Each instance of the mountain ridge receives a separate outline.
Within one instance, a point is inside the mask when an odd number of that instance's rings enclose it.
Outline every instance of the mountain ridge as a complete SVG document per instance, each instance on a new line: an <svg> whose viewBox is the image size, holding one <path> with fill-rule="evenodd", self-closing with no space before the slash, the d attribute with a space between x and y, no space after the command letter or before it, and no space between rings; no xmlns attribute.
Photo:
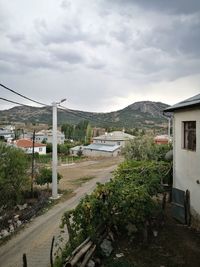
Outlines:
<svg viewBox="0 0 200 267"><path fill-rule="evenodd" d="M92 112L77 110L66 109L64 110L58 109L58 124L69 123L74 124L78 124L82 120L88 120L93 126L102 127L108 126L115 127L126 127L130 128L137 127L148 127L151 125L156 124L154 125L165 123L166 120L163 114L163 110L170 105L168 105L161 102L145 101L138 101L122 109L116 111L106 112ZM52 106L43 107L17 106L10 109L0 111L0 121L2 124L7 122L12 123L16 122L33 123L44 123L51 124L52 120Z"/></svg>

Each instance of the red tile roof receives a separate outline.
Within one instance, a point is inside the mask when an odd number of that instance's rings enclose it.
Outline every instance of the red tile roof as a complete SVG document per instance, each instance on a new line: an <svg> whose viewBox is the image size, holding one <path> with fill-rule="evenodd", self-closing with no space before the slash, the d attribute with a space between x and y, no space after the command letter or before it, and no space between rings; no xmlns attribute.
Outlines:
<svg viewBox="0 0 200 267"><path fill-rule="evenodd" d="M26 148L33 147L33 141L29 139L20 139L15 141L14 140L14 144L18 147L21 147ZM37 143L35 142L34 146L37 147L46 146L45 144Z"/></svg>

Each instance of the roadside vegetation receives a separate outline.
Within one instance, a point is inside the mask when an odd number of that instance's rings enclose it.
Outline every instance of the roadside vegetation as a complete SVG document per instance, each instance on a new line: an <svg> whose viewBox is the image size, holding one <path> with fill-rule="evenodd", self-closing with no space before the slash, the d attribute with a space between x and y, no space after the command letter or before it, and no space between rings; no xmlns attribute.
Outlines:
<svg viewBox="0 0 200 267"><path fill-rule="evenodd" d="M87 195L74 210L66 212L63 216L62 224L67 225L69 233L69 241L67 244L62 256L56 260L55 266L62 266L63 263L73 250L89 237L94 243L98 245L99 235L99 229L105 228L107 232L112 231L114 236L125 235L130 240L142 240L145 242L145 233L147 233L147 225L151 225L153 219L162 217L162 211L160 202L154 197L163 191L163 182L168 183L171 179L171 162L165 161L165 153L171 149L169 145L162 146L154 145L153 140L148 137L144 136L135 139L124 149L125 161L121 163L115 172L111 181L105 184L98 184L96 188L91 195ZM98 248L97 250L98 257L103 258ZM124 264L119 266L129 266Z"/></svg>

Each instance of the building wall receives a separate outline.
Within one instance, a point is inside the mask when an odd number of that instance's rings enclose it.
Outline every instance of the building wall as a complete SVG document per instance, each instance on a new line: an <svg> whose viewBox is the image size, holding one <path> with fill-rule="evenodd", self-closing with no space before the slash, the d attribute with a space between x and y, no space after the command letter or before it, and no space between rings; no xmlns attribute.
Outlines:
<svg viewBox="0 0 200 267"><path fill-rule="evenodd" d="M121 141L123 140L118 141L112 140L97 140L99 139L96 140L94 139L93 143L103 144L116 145L121 145L119 146L123 147L125 146L125 142L127 141Z"/></svg>
<svg viewBox="0 0 200 267"><path fill-rule="evenodd" d="M115 157L119 154L119 150L116 150L113 152L100 151L88 149L84 149L84 155L90 157Z"/></svg>
<svg viewBox="0 0 200 267"><path fill-rule="evenodd" d="M200 182L200 108L192 111L176 111L174 114L174 128L173 126L174 132L174 176L173 187L186 191L187 189L190 191L191 203L191 210L194 214L196 213L200 215L200 184L196 183L198 179ZM182 122L185 121L196 121L196 151L190 151L183 148L183 131Z"/></svg>
<svg viewBox="0 0 200 267"><path fill-rule="evenodd" d="M40 153L38 154L42 155L46 154L46 146L41 146L43 147L35 147L34 150L35 153ZM30 148L24 148L22 149L26 152L24 153L31 154L32 152L32 147Z"/></svg>

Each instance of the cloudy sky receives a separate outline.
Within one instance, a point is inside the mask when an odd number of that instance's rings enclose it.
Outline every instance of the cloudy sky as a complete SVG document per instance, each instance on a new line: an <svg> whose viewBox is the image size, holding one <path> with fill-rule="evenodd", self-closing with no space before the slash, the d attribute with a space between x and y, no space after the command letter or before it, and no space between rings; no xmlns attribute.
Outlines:
<svg viewBox="0 0 200 267"><path fill-rule="evenodd" d="M170 0L166 1L156 0L40 0L18 0L12 1L0 0L0 82L9 87L29 97L48 104L55 100L58 101L63 98L67 97L66 107L79 110L103 112L118 110L137 101L150 100L173 104L196 94L200 93L200 0ZM14 95L0 87L0 97L28 104L32 104ZM0 99L0 110L11 106Z"/></svg>

